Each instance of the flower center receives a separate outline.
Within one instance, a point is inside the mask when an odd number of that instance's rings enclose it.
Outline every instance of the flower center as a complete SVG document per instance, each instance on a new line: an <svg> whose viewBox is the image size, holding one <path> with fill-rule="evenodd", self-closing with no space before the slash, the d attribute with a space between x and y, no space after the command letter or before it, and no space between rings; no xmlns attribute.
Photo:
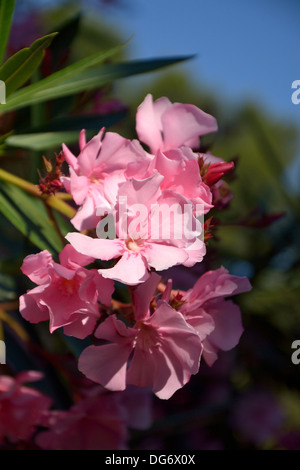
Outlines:
<svg viewBox="0 0 300 470"><path fill-rule="evenodd" d="M126 242L126 246L128 250L136 252L140 250L143 244L143 240L139 239L134 240L132 239L128 239Z"/></svg>
<svg viewBox="0 0 300 470"><path fill-rule="evenodd" d="M69 295L73 295L76 290L76 282L75 278L69 280L64 278L62 278L59 285L60 289L64 294Z"/></svg>
<svg viewBox="0 0 300 470"><path fill-rule="evenodd" d="M137 322L136 326L134 327L138 329L138 333L136 341L138 346L144 351L148 352L149 353L154 348L159 346L160 344L160 337L157 331L153 326L145 324L141 322Z"/></svg>

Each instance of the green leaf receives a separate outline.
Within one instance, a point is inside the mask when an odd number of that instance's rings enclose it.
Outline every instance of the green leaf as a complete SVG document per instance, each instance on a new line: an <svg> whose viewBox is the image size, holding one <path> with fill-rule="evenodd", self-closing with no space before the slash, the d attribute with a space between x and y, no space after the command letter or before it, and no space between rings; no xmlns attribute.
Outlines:
<svg viewBox="0 0 300 470"><path fill-rule="evenodd" d="M44 56L44 51L51 43L53 39L58 33L53 33L36 40L30 47L21 50L8 59L0 69L0 79L5 83L6 89L6 96L8 96L28 81L28 80L38 68Z"/></svg>
<svg viewBox="0 0 300 470"><path fill-rule="evenodd" d="M110 57L118 53L123 48L125 44L115 47L107 51L94 54L75 63L68 66L63 69L58 71L38 82L32 84L15 93L9 98L7 99L7 103L2 105L0 108L0 112L6 112L13 109L18 109L23 107L29 105L45 101L43 97L43 93L47 93L48 88L52 90L63 82L67 82L80 73L88 68L93 67L108 59ZM61 95L66 96L71 94ZM0 74L0 80L1 78L1 72ZM36 99L32 99L33 96Z"/></svg>
<svg viewBox="0 0 300 470"><path fill-rule="evenodd" d="M71 144L78 141L78 131L85 129L90 132L87 133L87 137L91 136L99 131L102 127L106 128L116 123L125 116L125 112L122 112L109 115L98 115L66 117L54 120L46 127L53 132L35 132L27 134L13 135L7 136L5 142L6 146L20 148L37 151L43 151L47 149L53 149L59 147L61 147L62 143ZM61 131L58 129L64 129Z"/></svg>
<svg viewBox="0 0 300 470"><path fill-rule="evenodd" d="M5 56L7 43L9 38L10 32L13 13L14 12L15 0L1 0L0 5L0 66Z"/></svg>
<svg viewBox="0 0 300 470"><path fill-rule="evenodd" d="M60 238L47 214L44 203L40 200L29 195L20 189L13 185L8 184L0 181L0 212L26 237L41 250L48 250L54 254L61 251L63 245Z"/></svg>
<svg viewBox="0 0 300 470"><path fill-rule="evenodd" d="M79 30L81 18L81 13L77 13L70 18L61 25L54 30L60 32L54 39L50 47L51 57L52 62L54 70L58 68L60 61L65 55L66 50L71 47L72 43L77 36Z"/></svg>
<svg viewBox="0 0 300 470"><path fill-rule="evenodd" d="M191 56L187 57L161 58L160 59L140 60L107 65L78 73L78 68L75 76L73 73L62 76L58 79L52 77L65 71L65 69L35 84L29 86L12 95L7 101L8 102L0 107L1 111L5 112L41 102L75 94L84 91L98 88L117 79L128 77L134 75L150 72L191 58ZM64 80L70 78L67 82Z"/></svg>
<svg viewBox="0 0 300 470"><path fill-rule="evenodd" d="M26 134L14 135L5 140L8 146L38 151L42 151L46 149L51 149L61 145L62 143L69 144L78 141L78 131L70 131L66 132L52 132L32 134Z"/></svg>
<svg viewBox="0 0 300 470"><path fill-rule="evenodd" d="M161 59L141 60L105 65L98 68L94 68L90 70L86 70L75 77L71 80L60 85L54 88L49 88L43 92L43 99L53 99L78 93L84 91L95 89L119 79L154 71L173 64L187 59L187 57ZM37 98L40 99L41 95Z"/></svg>
<svg viewBox="0 0 300 470"><path fill-rule="evenodd" d="M0 146L5 143L6 139L13 134L14 131L13 130L5 134L0 136Z"/></svg>
<svg viewBox="0 0 300 470"><path fill-rule="evenodd" d="M107 128L117 123L126 116L126 111L121 111L109 114L90 114L75 116L62 116L53 120L41 128L33 129L32 132L36 134L38 130L39 131L49 132L64 131L80 130L84 129L89 130L99 130L103 127Z"/></svg>

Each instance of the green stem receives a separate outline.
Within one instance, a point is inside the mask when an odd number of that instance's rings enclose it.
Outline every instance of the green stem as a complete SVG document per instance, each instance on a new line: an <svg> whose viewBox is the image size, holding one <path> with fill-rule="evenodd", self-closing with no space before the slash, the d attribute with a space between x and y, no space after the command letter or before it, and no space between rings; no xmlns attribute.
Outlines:
<svg viewBox="0 0 300 470"><path fill-rule="evenodd" d="M44 200L47 205L52 208L69 218L71 218L76 214L76 210L57 196L45 196L42 194L37 186L27 181L4 170L0 168L0 180L13 184L18 187L24 190L30 194L34 196Z"/></svg>
<svg viewBox="0 0 300 470"><path fill-rule="evenodd" d="M33 129L43 125L45 122L45 113L44 106L41 102L36 104L32 105L30 110L31 114L31 128ZM31 155L31 159L30 178L32 182L37 183L38 181L38 174L37 170L41 165L41 151L32 150ZM36 70L32 78L32 83L37 83L41 79L39 70Z"/></svg>
<svg viewBox="0 0 300 470"><path fill-rule="evenodd" d="M52 209L46 202L46 200L44 200L45 206L50 219L52 222L54 227L60 238L64 247L65 243L66 245L66 240L61 231L54 214Z"/></svg>
<svg viewBox="0 0 300 470"><path fill-rule="evenodd" d="M41 193L38 188L38 187L31 183L25 180L6 171L2 169L0 169L0 180L13 184L18 187L35 196L40 197L41 197Z"/></svg>

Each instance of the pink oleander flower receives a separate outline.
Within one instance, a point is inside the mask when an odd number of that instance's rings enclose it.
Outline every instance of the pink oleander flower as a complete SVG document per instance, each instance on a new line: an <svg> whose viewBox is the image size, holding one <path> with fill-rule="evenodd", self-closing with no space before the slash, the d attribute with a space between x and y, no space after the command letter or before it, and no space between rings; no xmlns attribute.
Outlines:
<svg viewBox="0 0 300 470"><path fill-rule="evenodd" d="M208 185L204 183L201 177L198 161L198 154L194 153L190 148L184 147L179 149L174 149L163 152L158 150L151 164L164 178L161 184L161 190L171 190L179 193L190 201L193 207L196 217L206 214L209 210L213 208L212 199L212 193Z"/></svg>
<svg viewBox="0 0 300 470"><path fill-rule="evenodd" d="M79 139L80 155L76 158L70 150L63 144L63 153L69 166L70 177L60 177L67 192L71 193L75 202L80 208L71 221L77 230L94 229L100 219L98 211L110 211L116 202L116 196L118 189L118 184L133 176L137 177L144 176L151 161L151 156L145 152L137 140L130 141L115 133L109 132L104 133L104 128L87 143L86 141L85 129L81 131Z"/></svg>
<svg viewBox="0 0 300 470"><path fill-rule="evenodd" d="M108 341L108 344L90 346L83 351L79 359L79 370L90 379L102 385L109 390L117 391L124 390L127 384L132 384L141 387L152 387L153 392L161 399L168 399L180 388L184 386L190 379L191 375L198 372L202 349L200 337L196 332L185 320L182 314L176 311L163 300L158 302L155 310L151 315L150 308L150 301L160 276L153 272L148 281L137 287L134 294L135 298L135 322L133 326L127 326L113 314L100 324L95 333L96 338Z"/></svg>
<svg viewBox="0 0 300 470"><path fill-rule="evenodd" d="M213 207L212 200L212 193L208 185L202 180L198 163L198 154L193 152L192 148L200 147L199 136L218 130L215 118L205 113L194 105L177 103L172 104L167 98L163 97L153 102L152 95L148 94L143 102L138 108L136 118L136 131L141 141L147 144L154 156L150 166L153 171L157 171L164 176L161 188L177 191L192 202L197 217L206 213ZM202 209L198 209L202 205Z"/></svg>
<svg viewBox="0 0 300 470"><path fill-rule="evenodd" d="M43 426L49 428L37 434L35 442L42 450L128 450L129 429L147 429L151 423L151 406L149 390L131 386L123 392L112 393L107 391L102 387L91 382L89 388L80 390L80 397L70 409L65 411L48 411Z"/></svg>
<svg viewBox="0 0 300 470"><path fill-rule="evenodd" d="M53 411L48 413L47 424L48 430L40 432L35 439L36 444L43 450L125 450L127 447L128 434L127 429L127 424L123 406L117 394L103 393L103 389L99 387L93 387L75 404L68 411Z"/></svg>
<svg viewBox="0 0 300 470"><path fill-rule="evenodd" d="M37 286L20 297L20 313L27 320L33 323L49 320L51 333L62 326L65 333L82 339L91 334L100 316L98 302L109 306L114 287L112 280L104 279L95 269L87 269L83 268L95 260L79 253L70 245L66 245L59 255L60 264L54 262L51 254L46 250L34 255L30 255L25 258L21 268L22 272L30 278Z"/></svg>
<svg viewBox="0 0 300 470"><path fill-rule="evenodd" d="M146 144L150 149L151 153L156 154L158 150L165 151L182 147L198 148L200 143L199 136L217 131L217 124L215 118L191 104L173 103L166 97L162 97L153 102L153 96L149 93L137 109L136 120L136 131L140 141Z"/></svg>
<svg viewBox="0 0 300 470"><path fill-rule="evenodd" d="M65 237L79 253L106 261L116 259L116 264L111 268L98 270L103 276L122 282L128 285L140 284L148 279L151 268L160 271L179 264L190 266L202 260L205 253L205 244L199 237L199 224L190 210L189 219L190 225L183 216L186 207L190 208L190 201L173 191L161 191L160 187L163 177L157 173L152 176L143 180L131 179L119 185L118 201L126 201L126 210L119 202L115 209L116 235L115 239L94 238L78 233L70 233ZM168 221L163 215L162 209L166 209L169 216L171 208L175 208L177 215L174 219L170 216Z"/></svg>
<svg viewBox="0 0 300 470"><path fill-rule="evenodd" d="M43 377L41 373L33 371L27 371L18 374L15 378L4 375L0 375L0 443L4 443L4 439L8 439L12 444L21 441L28 441L36 431L38 426L43 425L45 417L52 403L51 399L35 389L24 385L27 382L34 382L39 380Z"/></svg>
<svg viewBox="0 0 300 470"><path fill-rule="evenodd" d="M201 276L192 288L186 292L180 291L174 292L172 298L170 282L163 296L164 300L170 298L170 302L175 307L181 312L185 319L198 333L203 345L203 357L207 364L211 366L217 359L218 350L228 351L237 345L239 341L243 331L240 308L230 300L225 300L226 297L230 297L237 294L251 290L251 286L249 280L245 277L240 277L229 274L226 268L222 267L216 270L207 272Z"/></svg>

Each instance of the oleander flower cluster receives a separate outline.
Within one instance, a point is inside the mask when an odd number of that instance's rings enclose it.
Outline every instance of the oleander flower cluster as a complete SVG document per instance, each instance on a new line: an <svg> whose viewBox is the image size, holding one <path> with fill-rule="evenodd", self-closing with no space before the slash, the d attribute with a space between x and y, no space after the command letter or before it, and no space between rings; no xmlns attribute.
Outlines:
<svg viewBox="0 0 300 470"><path fill-rule="evenodd" d="M31 323L49 322L50 334L61 328L64 334L89 341L89 345L83 349L78 361L78 370L101 390L102 401L109 404L111 397L105 393L128 391L132 387L150 390L161 399L168 399L197 373L203 360L211 367L217 359L219 350L228 351L237 345L243 331L240 308L230 298L251 288L248 278L231 275L224 267L204 272L189 290L174 289L168 270L177 266L191 269L205 259L208 239L207 227L212 209L225 207L233 196L222 177L233 169L234 164L200 150L202 136L218 131L215 118L191 104L172 103L165 96L155 101L149 93L136 111L136 139L131 140L103 129L88 141L85 130L81 131L79 138L79 156L63 143L62 152L68 167L67 175L60 176L60 181L64 188L72 197L77 209L72 221L74 230L65 236L65 246L57 258L47 250L25 257L21 270L36 286L20 297L20 314ZM51 429L40 438L45 448L58 441L63 430L84 426L81 421L87 410L97 406L95 396L90 394L82 406L75 406L69 415L60 412L52 420ZM126 300L119 296L120 291L126 296Z"/></svg>

